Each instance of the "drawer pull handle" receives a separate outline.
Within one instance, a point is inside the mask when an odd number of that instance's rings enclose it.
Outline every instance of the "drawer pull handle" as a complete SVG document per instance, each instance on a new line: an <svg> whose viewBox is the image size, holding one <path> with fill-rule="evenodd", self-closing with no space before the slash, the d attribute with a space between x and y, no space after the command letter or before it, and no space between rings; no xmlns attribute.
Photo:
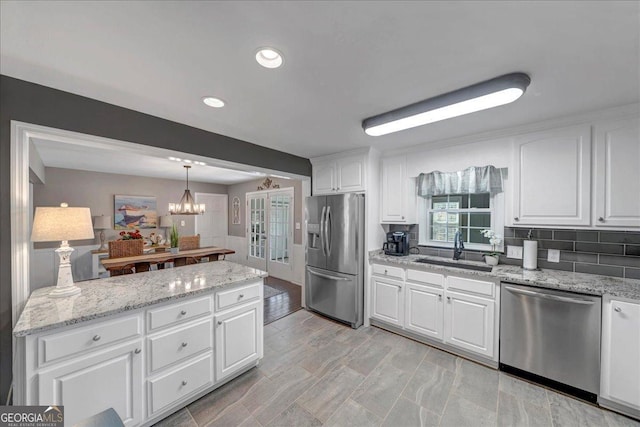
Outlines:
<svg viewBox="0 0 640 427"><path fill-rule="evenodd" d="M93 341L97 342L98 341L102 338L101 337L100 335L96 335L92 337Z"/></svg>
<svg viewBox="0 0 640 427"><path fill-rule="evenodd" d="M386 268L384 271L385 274L388 274L388 270Z"/></svg>
<svg viewBox="0 0 640 427"><path fill-rule="evenodd" d="M182 386L186 386L188 382L185 380L182 381Z"/></svg>
<svg viewBox="0 0 640 427"><path fill-rule="evenodd" d="M223 322L221 321L216 322L219 324L217 325L222 325Z"/></svg>
<svg viewBox="0 0 640 427"><path fill-rule="evenodd" d="M239 298L243 298L244 296L245 295L241 294L240 293Z"/></svg>
<svg viewBox="0 0 640 427"><path fill-rule="evenodd" d="M599 217L598 220L600 222L604 222L605 221L603 217Z"/></svg>
<svg viewBox="0 0 640 427"><path fill-rule="evenodd" d="M185 347L187 347L188 343L186 342L182 342L181 346L184 348Z"/></svg>
<svg viewBox="0 0 640 427"><path fill-rule="evenodd" d="M619 307L615 307L614 310L616 312L622 312L622 309Z"/></svg>
<svg viewBox="0 0 640 427"><path fill-rule="evenodd" d="M187 314L187 311L185 310L183 310L179 313L184 316L185 315Z"/></svg>
<svg viewBox="0 0 640 427"><path fill-rule="evenodd" d="M451 302L451 298L452 297L448 296L447 297L448 302Z"/></svg>
<svg viewBox="0 0 640 427"><path fill-rule="evenodd" d="M136 353L134 354L139 354L141 353L141 349L140 348L136 348L134 352Z"/></svg>

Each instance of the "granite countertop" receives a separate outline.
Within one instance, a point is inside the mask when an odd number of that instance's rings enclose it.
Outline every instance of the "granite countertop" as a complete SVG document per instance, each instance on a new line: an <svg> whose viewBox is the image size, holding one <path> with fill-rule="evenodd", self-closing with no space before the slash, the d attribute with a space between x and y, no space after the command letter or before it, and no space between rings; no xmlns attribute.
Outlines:
<svg viewBox="0 0 640 427"><path fill-rule="evenodd" d="M216 261L173 268L87 281L75 283L83 290L80 294L65 298L51 298L47 295L54 287L41 288L33 292L29 298L13 332L18 337L74 324L152 305L171 300L213 291L217 288L239 284L267 276L266 272L227 261Z"/></svg>
<svg viewBox="0 0 640 427"><path fill-rule="evenodd" d="M410 255L401 257L384 255L381 251L372 251L369 255L370 261L401 265L410 268L469 275L497 279L502 281L539 287L600 296L607 294L620 297L628 298L640 301L640 279L628 279L582 273L578 273L548 269L540 269L532 271L526 270L519 266L500 264L496 266L489 272L469 270L460 268L420 263L416 262L417 259L425 258L440 261L444 260L461 264L474 265L487 265L481 262L460 260L456 261L439 257L420 255Z"/></svg>

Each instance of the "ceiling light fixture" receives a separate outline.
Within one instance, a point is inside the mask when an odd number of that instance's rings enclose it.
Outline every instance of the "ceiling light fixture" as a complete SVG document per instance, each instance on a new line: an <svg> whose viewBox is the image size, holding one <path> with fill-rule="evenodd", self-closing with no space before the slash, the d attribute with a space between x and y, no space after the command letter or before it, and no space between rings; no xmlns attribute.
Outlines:
<svg viewBox="0 0 640 427"><path fill-rule="evenodd" d="M205 204L196 204L191 194L189 189L188 172L191 166L187 165L182 166L186 169L186 189L179 203L169 203L169 213L172 215L197 215L205 213Z"/></svg>
<svg viewBox="0 0 640 427"><path fill-rule="evenodd" d="M479 111L510 103L521 97L530 83L530 77L524 73L511 73L415 103L389 112L365 119L361 124L366 134L373 136L379 136Z"/></svg>
<svg viewBox="0 0 640 427"><path fill-rule="evenodd" d="M208 96L202 98L203 103L207 105L208 106L215 108L221 108L225 106L225 101L219 98Z"/></svg>
<svg viewBox="0 0 640 427"><path fill-rule="evenodd" d="M277 50L271 47L263 47L258 50L255 57L257 62L263 67L272 69L280 67L283 63L283 57L281 53Z"/></svg>

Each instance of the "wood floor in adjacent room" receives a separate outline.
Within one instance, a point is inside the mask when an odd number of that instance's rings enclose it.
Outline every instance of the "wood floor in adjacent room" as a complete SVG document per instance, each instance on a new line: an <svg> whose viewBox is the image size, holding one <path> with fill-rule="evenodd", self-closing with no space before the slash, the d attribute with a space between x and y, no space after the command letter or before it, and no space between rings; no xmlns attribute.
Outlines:
<svg viewBox="0 0 640 427"><path fill-rule="evenodd" d="M266 325L301 309L301 304L302 288L296 284L280 279L273 277L266 277L265 284L279 291L283 291L280 294L269 297L265 297L264 302L264 324Z"/></svg>

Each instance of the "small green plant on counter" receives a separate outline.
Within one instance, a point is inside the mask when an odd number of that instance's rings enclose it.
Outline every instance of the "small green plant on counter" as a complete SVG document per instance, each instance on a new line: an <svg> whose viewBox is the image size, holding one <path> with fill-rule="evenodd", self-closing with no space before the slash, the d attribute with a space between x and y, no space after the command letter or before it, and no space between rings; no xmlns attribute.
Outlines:
<svg viewBox="0 0 640 427"><path fill-rule="evenodd" d="M170 236L170 242L171 248L178 248L179 242L179 236L177 228L175 224L174 224L171 231Z"/></svg>

